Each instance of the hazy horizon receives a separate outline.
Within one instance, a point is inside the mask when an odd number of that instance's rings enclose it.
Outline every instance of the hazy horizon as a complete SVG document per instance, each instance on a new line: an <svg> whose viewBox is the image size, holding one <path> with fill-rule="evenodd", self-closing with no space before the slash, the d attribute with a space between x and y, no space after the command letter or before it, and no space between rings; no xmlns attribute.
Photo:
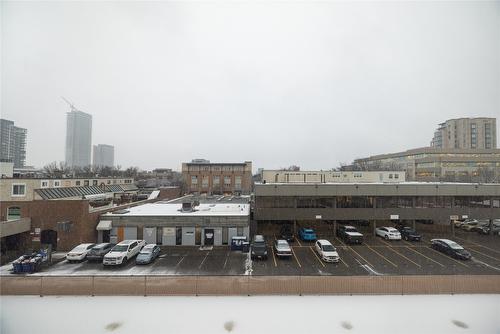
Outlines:
<svg viewBox="0 0 500 334"><path fill-rule="evenodd" d="M93 145L106 144L115 146L115 164L123 167L136 166L142 169L165 168L180 170L182 163L199 157L215 162L252 161L254 170L261 167L269 169L298 165L303 169L329 169L357 158L428 146L438 124L450 118L471 117L497 117L500 113L500 2L116 2L1 2L1 116L28 130L26 165L42 166L51 162L64 160L67 104L60 97L65 96L80 110L93 116Z"/></svg>

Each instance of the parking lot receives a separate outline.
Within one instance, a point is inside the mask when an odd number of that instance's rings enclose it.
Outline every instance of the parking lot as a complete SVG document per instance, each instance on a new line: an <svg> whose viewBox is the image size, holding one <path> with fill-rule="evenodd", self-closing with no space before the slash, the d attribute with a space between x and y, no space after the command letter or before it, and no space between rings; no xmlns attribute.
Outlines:
<svg viewBox="0 0 500 334"><path fill-rule="evenodd" d="M277 258L272 251L272 246L275 236L271 235L266 236L269 256L267 260L250 260L249 254L230 250L228 246L214 247L210 249L201 249L197 247L179 246L163 247L160 256L152 264L139 266L132 260L122 267L105 267L100 263L91 262L69 263L64 260L42 270L34 275L201 275L431 275L464 274L500 274L500 237L479 235L472 233L457 231L455 238L445 234L425 234L422 242L389 241L366 234L363 245L347 245L332 234L319 234L319 238L328 239L336 247L341 259L340 263L325 263L318 256L314 249L313 243L308 243L298 240L292 243L293 257L285 259ZM454 240L470 251L473 257L470 261L457 260L430 248L429 240L433 238L448 238ZM11 265L6 265L0 268L0 275L11 275Z"/></svg>

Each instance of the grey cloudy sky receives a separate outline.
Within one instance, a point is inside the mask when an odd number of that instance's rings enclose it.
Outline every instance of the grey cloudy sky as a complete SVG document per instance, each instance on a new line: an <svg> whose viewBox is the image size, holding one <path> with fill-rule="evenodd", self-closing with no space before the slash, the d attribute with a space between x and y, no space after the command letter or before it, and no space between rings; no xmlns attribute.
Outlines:
<svg viewBox="0 0 500 334"><path fill-rule="evenodd" d="M142 2L3 2L1 6L1 117L14 120L17 125L28 129L27 163L37 166L64 159L65 115L69 108L59 96L66 96L80 109L93 115L93 143L115 144L115 162L125 167L132 165L147 169L161 167L180 169L180 163L197 157L217 161L254 161L254 167L276 168L296 164L305 169L327 169L363 156L428 146L437 123L449 118L480 116L496 117L500 115L500 2Z"/></svg>

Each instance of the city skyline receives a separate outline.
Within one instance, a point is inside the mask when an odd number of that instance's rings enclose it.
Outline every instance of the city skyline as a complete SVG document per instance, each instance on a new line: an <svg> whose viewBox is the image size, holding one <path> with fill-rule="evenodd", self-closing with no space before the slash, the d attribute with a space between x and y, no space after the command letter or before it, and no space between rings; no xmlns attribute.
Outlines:
<svg viewBox="0 0 500 334"><path fill-rule="evenodd" d="M143 169L169 167L179 170L181 162L200 156L215 161L253 161L253 167L277 168L298 165L305 169L327 169L363 157L428 146L438 124L447 119L462 117L495 117L500 109L498 90L500 83L500 27L497 18L499 3L386 3L382 4L328 3L310 5L303 3L264 5L255 4L135 3L24 3L2 2L3 73L2 79L2 118L12 119L29 130L26 164L41 167L50 161L64 161L64 114L68 107L58 97L67 96L80 109L92 114L97 125L92 136L95 143L113 143L125 148L116 153L116 163L122 166L137 166Z"/></svg>

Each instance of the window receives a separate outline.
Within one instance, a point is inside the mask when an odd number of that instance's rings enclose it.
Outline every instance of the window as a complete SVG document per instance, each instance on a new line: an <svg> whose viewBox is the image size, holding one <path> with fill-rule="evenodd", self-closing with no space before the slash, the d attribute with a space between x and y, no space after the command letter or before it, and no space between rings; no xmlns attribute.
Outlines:
<svg viewBox="0 0 500 334"><path fill-rule="evenodd" d="M393 174L389 174L389 179L392 179L393 178Z"/></svg>
<svg viewBox="0 0 500 334"><path fill-rule="evenodd" d="M97 186L98 184L98 180L93 180L93 186Z"/></svg>
<svg viewBox="0 0 500 334"><path fill-rule="evenodd" d="M12 196L25 196L26 194L26 185L24 184L13 184L12 187Z"/></svg>
<svg viewBox="0 0 500 334"><path fill-rule="evenodd" d="M220 184L220 176L214 176L213 179L213 186L219 186Z"/></svg>
<svg viewBox="0 0 500 334"><path fill-rule="evenodd" d="M79 180L78 180L75 182L76 186L80 186L81 185L81 181Z"/></svg>
<svg viewBox="0 0 500 334"><path fill-rule="evenodd" d="M394 178L397 179L399 178L399 174L394 174Z"/></svg>
<svg viewBox="0 0 500 334"><path fill-rule="evenodd" d="M226 187L230 187L231 185L231 177L229 176L224 176L224 186Z"/></svg>
<svg viewBox="0 0 500 334"><path fill-rule="evenodd" d="M239 190L241 189L242 177L240 176L236 176L235 179L235 187L238 191Z"/></svg>
<svg viewBox="0 0 500 334"><path fill-rule="evenodd" d="M193 185L197 185L198 181L198 180L197 176L191 176L191 184Z"/></svg>
<svg viewBox="0 0 500 334"><path fill-rule="evenodd" d="M21 212L20 207L11 207L7 209L7 220L13 220L20 219L21 217Z"/></svg>
<svg viewBox="0 0 500 334"><path fill-rule="evenodd" d="M85 180L84 182L84 186L89 186L89 180Z"/></svg>
<svg viewBox="0 0 500 334"><path fill-rule="evenodd" d="M207 176L203 176L202 179L202 188L208 188L209 184L209 177Z"/></svg>
<svg viewBox="0 0 500 334"><path fill-rule="evenodd" d="M41 188L48 188L49 186L49 181L47 180L42 180L41 183Z"/></svg>
<svg viewBox="0 0 500 334"><path fill-rule="evenodd" d="M61 185L61 181L59 180L55 180L54 183L54 187L60 187Z"/></svg>

